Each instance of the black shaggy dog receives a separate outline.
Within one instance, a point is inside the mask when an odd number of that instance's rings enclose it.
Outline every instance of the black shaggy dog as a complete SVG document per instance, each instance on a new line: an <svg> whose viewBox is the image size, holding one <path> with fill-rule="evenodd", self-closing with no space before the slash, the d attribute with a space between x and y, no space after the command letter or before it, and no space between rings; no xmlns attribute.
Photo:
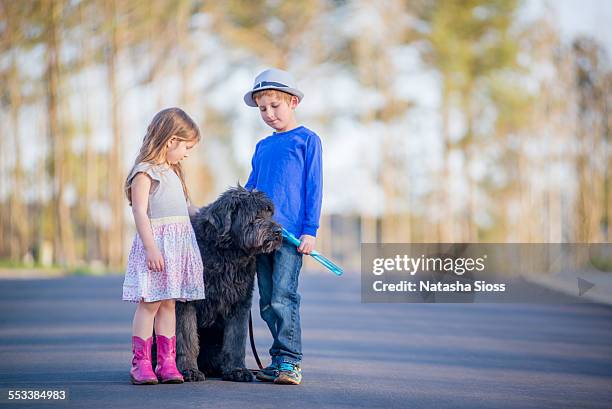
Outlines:
<svg viewBox="0 0 612 409"><path fill-rule="evenodd" d="M204 265L205 299L185 303L176 302L177 332L177 365L187 381L202 381L206 376L221 377L225 380L246 382L253 380L253 376L245 366L246 337L249 312L251 307L254 278L256 273L255 256L262 253L269 253L279 248L282 242L282 231L280 225L272 221L274 205L264 192L248 191L239 185L224 192L215 202L203 208L191 219Z"/></svg>

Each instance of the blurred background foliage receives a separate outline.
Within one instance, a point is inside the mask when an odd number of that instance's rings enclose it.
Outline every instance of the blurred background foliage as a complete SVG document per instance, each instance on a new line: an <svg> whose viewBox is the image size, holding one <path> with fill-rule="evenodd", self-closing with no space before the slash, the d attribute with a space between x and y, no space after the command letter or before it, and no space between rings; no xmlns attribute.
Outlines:
<svg viewBox="0 0 612 409"><path fill-rule="evenodd" d="M194 0L0 0L0 115L3 133L0 139L0 268L57 268L78 271L122 271L134 232L130 211L121 188L151 117L163 107L181 106L198 122L205 138L185 164L194 202L204 206L229 186L246 181L255 142L269 134L256 111L243 105L242 98L258 72L272 65L293 72L306 96L297 111L298 120L321 135L324 152L324 203L317 248L352 271L358 269L360 242L609 242L611 200L609 136L612 74L605 45L590 37L563 38L550 7L536 16L527 16L525 3L514 0L391 0L378 2L339 0L198 1Z"/></svg>

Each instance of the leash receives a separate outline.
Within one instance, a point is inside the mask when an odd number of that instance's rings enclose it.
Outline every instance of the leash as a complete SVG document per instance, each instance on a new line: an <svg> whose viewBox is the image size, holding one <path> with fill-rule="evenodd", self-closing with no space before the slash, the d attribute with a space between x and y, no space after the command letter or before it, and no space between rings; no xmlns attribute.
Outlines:
<svg viewBox="0 0 612 409"><path fill-rule="evenodd" d="M259 369L250 369L251 372L255 375L261 370L263 369L263 365L262 365L259 357L257 352L254 340L253 330L252 315L250 310L249 313L249 317L248 326L250 343L252 352Z"/></svg>

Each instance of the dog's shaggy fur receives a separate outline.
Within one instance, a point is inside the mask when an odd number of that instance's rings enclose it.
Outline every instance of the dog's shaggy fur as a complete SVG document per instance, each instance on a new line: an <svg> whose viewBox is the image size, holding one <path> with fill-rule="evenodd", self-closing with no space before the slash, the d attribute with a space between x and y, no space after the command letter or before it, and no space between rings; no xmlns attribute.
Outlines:
<svg viewBox="0 0 612 409"><path fill-rule="evenodd" d="M191 219L204 265L205 299L184 303L176 302L177 330L177 365L183 374L186 381L202 381L206 376L218 376L231 381L253 381L253 376L245 366L245 357L247 326L256 271L255 258L257 254L268 253L278 249L282 242L282 231L279 225L271 220L274 210L272 201L261 191L248 191L240 186L228 190L209 206L203 208Z"/></svg>

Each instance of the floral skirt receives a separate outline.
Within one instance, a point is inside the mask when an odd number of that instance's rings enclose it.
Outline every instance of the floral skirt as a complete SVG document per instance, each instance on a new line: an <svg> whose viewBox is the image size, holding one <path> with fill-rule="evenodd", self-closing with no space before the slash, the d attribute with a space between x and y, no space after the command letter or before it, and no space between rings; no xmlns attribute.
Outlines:
<svg viewBox="0 0 612 409"><path fill-rule="evenodd" d="M151 302L168 299L187 301L205 298L205 293L203 277L203 266L194 231L188 216L179 216L155 219L151 219L151 225L155 242L164 259L164 270L159 272L150 271L147 266L146 259L146 253L142 240L136 233L128 259L127 269L123 286L123 300L134 302Z"/></svg>

